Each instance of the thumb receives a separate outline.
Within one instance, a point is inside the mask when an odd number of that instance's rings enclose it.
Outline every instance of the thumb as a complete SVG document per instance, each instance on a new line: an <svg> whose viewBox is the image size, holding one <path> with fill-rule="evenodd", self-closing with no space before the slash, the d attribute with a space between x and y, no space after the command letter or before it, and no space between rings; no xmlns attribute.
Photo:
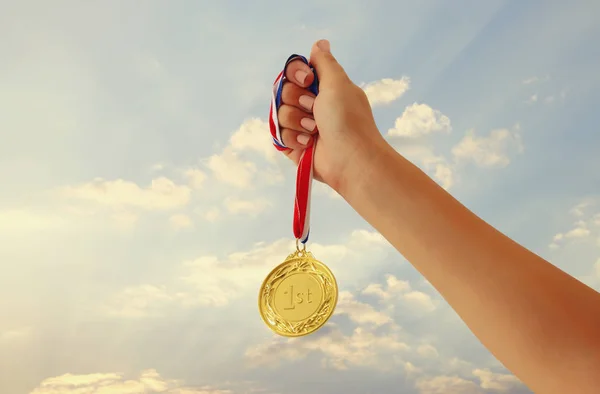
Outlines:
<svg viewBox="0 0 600 394"><path fill-rule="evenodd" d="M350 80L342 66L337 61L333 55L331 54L329 41L323 39L316 42L312 47L310 57L310 61L316 70L320 87L332 86L340 82Z"/></svg>

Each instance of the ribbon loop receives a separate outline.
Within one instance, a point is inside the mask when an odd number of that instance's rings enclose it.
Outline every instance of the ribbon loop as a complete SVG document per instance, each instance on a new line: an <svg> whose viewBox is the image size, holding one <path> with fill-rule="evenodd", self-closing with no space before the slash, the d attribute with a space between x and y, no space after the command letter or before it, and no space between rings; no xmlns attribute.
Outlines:
<svg viewBox="0 0 600 394"><path fill-rule="evenodd" d="M312 145L306 149L302 155L299 162L297 172L295 201L293 223L293 230L295 238L304 244L308 241L309 234L311 189L313 175L313 163L314 151L317 140L317 135L315 134ZM318 95L318 78L315 70L304 56L293 54L286 61L283 69L274 81L269 116L269 125L274 147L280 151L285 151L290 149L284 144L282 137L277 113L282 104L282 92L284 84L287 80L286 75L287 68L290 63L296 60L300 60L309 66L313 72L314 76L314 81L308 88L313 94Z"/></svg>

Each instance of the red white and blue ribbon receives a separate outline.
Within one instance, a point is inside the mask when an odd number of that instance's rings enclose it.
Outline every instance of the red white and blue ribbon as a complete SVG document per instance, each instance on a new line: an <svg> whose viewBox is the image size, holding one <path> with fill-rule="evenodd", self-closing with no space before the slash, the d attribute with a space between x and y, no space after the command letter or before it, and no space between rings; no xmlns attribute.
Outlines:
<svg viewBox="0 0 600 394"><path fill-rule="evenodd" d="M311 146L305 149L301 157L298 165L296 183L296 190L293 223L293 230L295 238L304 244L308 241L310 229L310 211L311 189L313 174L313 163L314 151L317 139L317 135L315 134ZM285 146L281 135L281 131L277 115L278 110L282 104L282 91L286 76L285 76L288 65L295 60L301 60L312 69L314 76L314 81L309 88L312 93L318 95L318 79L315 71L306 58L300 55L293 54L287 60L283 69L277 77L273 85L272 97L269 114L269 122L270 130L275 148L280 151L285 151L290 149Z"/></svg>

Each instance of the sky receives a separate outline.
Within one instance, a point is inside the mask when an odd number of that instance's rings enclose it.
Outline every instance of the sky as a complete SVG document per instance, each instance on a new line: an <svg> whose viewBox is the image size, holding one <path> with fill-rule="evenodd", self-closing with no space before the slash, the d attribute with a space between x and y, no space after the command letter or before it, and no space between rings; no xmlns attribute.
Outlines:
<svg viewBox="0 0 600 394"><path fill-rule="evenodd" d="M327 325L311 336L289 339L274 335L259 318L256 295L264 277L294 249L292 222L295 168L271 146L266 122L272 82L290 53L308 54L313 41L324 37L354 82L367 91L380 131L391 144L486 221L588 285L600 290L600 135L597 131L600 100L600 3L593 1L440 1L342 0L293 2L257 1L15 1L0 0L0 392L10 394L102 394L385 393L432 394L529 393L476 339L441 296L414 268L336 194L322 184L314 184L310 250L335 273L340 289L338 307Z"/></svg>

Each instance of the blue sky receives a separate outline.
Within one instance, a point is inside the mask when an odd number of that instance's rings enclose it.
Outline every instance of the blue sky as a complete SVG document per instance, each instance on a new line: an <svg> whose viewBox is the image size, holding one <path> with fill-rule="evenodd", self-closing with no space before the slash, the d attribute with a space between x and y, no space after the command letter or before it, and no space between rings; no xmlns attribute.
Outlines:
<svg viewBox="0 0 600 394"><path fill-rule="evenodd" d="M0 0L0 289L0 391L10 393L120 393L215 394L262 393L524 393L529 392L484 349L435 290L340 198L321 185L315 185L310 249L334 271L340 285L340 304L329 324L313 336L291 340L275 337L259 319L255 298L263 277L290 252L294 167L272 149L265 125L271 84L289 53L307 54L315 39L329 38L334 53L354 81L368 92L381 133L396 147L485 220L591 286L600 288L600 163L597 107L600 102L600 4L590 1L455 1L307 1L302 4L275 1L161 2L13 2Z"/></svg>

